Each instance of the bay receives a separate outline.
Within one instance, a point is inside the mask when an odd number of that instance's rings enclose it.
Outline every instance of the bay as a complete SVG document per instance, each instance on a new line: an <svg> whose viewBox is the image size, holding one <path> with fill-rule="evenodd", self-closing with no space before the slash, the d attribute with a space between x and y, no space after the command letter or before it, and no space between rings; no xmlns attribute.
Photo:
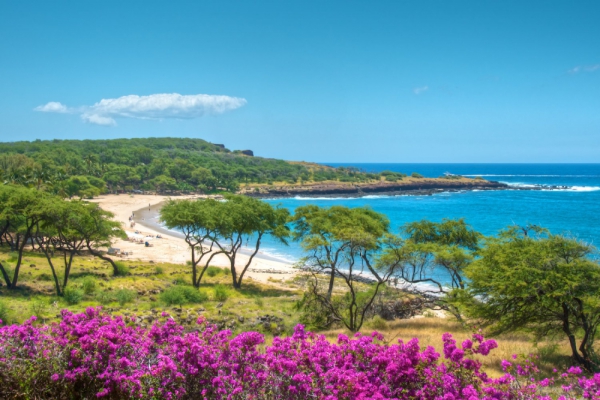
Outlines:
<svg viewBox="0 0 600 400"><path fill-rule="evenodd" d="M351 207L367 206L378 212L384 213L390 220L393 230L397 233L404 223L424 219L439 221L445 218L463 218L475 229L486 235L496 235L499 230L511 225L534 224L548 228L554 233L566 234L596 245L600 243L600 164L394 164L330 163L331 167L352 166L368 172L380 172L386 170L408 173L417 172L427 177L437 177L446 172L473 177L477 176L506 183L515 188L536 186L543 189L553 186L569 186L560 190L527 190L469 191L437 194L429 196L368 196L360 198L296 198L264 200L272 204L288 208L292 213L297 206L315 204L324 207L339 205ZM262 252L271 256L292 262L297 260L303 255L300 246L296 243L285 246L267 237L262 247Z"/></svg>

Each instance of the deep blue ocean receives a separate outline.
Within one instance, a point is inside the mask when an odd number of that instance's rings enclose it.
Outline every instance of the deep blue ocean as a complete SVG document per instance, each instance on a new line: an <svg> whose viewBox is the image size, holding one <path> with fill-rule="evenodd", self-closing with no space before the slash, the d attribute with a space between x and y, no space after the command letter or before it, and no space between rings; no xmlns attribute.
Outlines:
<svg viewBox="0 0 600 400"><path fill-rule="evenodd" d="M501 181L514 187L540 186L568 186L569 189L529 191L512 190L490 191L470 191L451 193L442 193L429 196L369 196L361 198L298 198L265 200L270 203L288 208L292 213L296 207L307 204L316 204L323 207L342 205L350 207L367 206L387 215L395 232L406 222L424 219L439 221L445 218L463 218L475 229L486 235L494 235L501 229L514 224L522 225L535 224L548 228L554 233L563 233L600 246L600 164L368 164L332 164L330 166L353 166L368 172L377 172L388 170L407 173L417 172L427 177L437 177L446 172L472 177L480 176L488 180ZM267 238L262 247L262 253L293 262L303 256L300 246L293 242L287 247Z"/></svg>

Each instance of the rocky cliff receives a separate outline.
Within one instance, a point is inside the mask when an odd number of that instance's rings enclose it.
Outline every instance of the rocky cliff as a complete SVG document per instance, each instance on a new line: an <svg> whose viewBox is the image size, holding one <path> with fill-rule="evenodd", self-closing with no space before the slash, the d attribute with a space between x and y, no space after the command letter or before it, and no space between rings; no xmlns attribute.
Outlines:
<svg viewBox="0 0 600 400"><path fill-rule="evenodd" d="M476 179L458 179L454 180L446 179L425 178L394 182L381 182L362 184L348 184L339 182L296 185L267 185L246 188L241 191L245 195L264 198L301 196L306 197L359 197L377 194L393 195L410 194L430 194L447 191L476 190L496 190L507 189L507 185L499 182Z"/></svg>

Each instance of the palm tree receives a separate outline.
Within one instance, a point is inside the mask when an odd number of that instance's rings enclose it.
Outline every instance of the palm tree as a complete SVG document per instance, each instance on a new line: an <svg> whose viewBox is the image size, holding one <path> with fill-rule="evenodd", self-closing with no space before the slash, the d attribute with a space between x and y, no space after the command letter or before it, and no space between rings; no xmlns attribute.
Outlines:
<svg viewBox="0 0 600 400"><path fill-rule="evenodd" d="M99 159L97 155L93 154L89 154L83 158L87 165L87 171L86 171L88 175L94 175L94 171L97 169L93 166L98 163Z"/></svg>
<svg viewBox="0 0 600 400"><path fill-rule="evenodd" d="M49 175L46 171L40 169L38 170L34 170L31 175L30 178L30 182L33 183L38 191L42 186L43 185L47 185L51 183Z"/></svg>

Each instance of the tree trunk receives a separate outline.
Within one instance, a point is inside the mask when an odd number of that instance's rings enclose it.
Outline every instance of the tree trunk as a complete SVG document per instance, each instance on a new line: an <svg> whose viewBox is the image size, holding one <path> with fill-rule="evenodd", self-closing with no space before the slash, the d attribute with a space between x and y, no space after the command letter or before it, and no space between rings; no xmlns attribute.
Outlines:
<svg viewBox="0 0 600 400"><path fill-rule="evenodd" d="M237 276L237 272L235 266L235 258L230 258L230 270L231 268L233 287L236 289L240 289L240 284L238 281Z"/></svg>
<svg viewBox="0 0 600 400"><path fill-rule="evenodd" d="M1 262L0 263L0 271L7 286L7 287L11 287L11 281L9 276Z"/></svg>
<svg viewBox="0 0 600 400"><path fill-rule="evenodd" d="M327 295L327 300L330 301L332 296L334 284L335 278L335 274L336 270L335 267L331 267L331 272L329 284Z"/></svg>
<svg viewBox="0 0 600 400"><path fill-rule="evenodd" d="M580 354L577 347L576 339L573 333L570 328L569 317L569 313L568 306L564 303L562 304L563 312L563 324L562 328L568 338L573 357L576 362L584 366L587 370L589 365L589 360L587 360L583 357Z"/></svg>
<svg viewBox="0 0 600 400"><path fill-rule="evenodd" d="M589 349L593 354L593 342L595 334L596 329L591 325L585 312L583 308L584 307L582 299L574 298L578 306L578 318L581 322L584 332L584 336L581 341L579 349L585 361L584 366L586 370L590 372L594 372L594 363L591 355Z"/></svg>
<svg viewBox="0 0 600 400"><path fill-rule="evenodd" d="M194 287L198 288L199 286L199 282L197 279L197 264L195 258L195 246L191 244L191 249L192 277L192 282Z"/></svg>
<svg viewBox="0 0 600 400"><path fill-rule="evenodd" d="M76 251L70 252L69 258L67 262L66 251L64 254L65 268L63 284L63 291L65 287L66 288L68 281L72 264L73 259L75 252Z"/></svg>
<svg viewBox="0 0 600 400"><path fill-rule="evenodd" d="M247 263L243 269L238 280L238 284L240 288L244 276L251 263L258 252L263 234L261 233L260 233L257 239L255 250L251 255Z"/></svg>
<svg viewBox="0 0 600 400"><path fill-rule="evenodd" d="M90 244L91 243L86 243L86 246L92 255L110 263L113 269L113 273L115 276L118 275L118 270L116 265L114 261L109 257L103 255L98 251L94 250Z"/></svg>
<svg viewBox="0 0 600 400"><path fill-rule="evenodd" d="M56 272L56 271L52 262L51 256L48 247L44 247L38 238L35 239L39 242L38 243L39 247L41 248L45 255L47 259L49 265L51 269L55 285L56 293L57 291L57 296L62 296L62 293Z"/></svg>
<svg viewBox="0 0 600 400"><path fill-rule="evenodd" d="M10 287L9 288L13 289L17 286L20 268L22 262L22 258L24 250L24 248L30 236L32 226L29 226L23 238L22 242L18 248L19 255L18 256L17 262L13 275L12 283Z"/></svg>

